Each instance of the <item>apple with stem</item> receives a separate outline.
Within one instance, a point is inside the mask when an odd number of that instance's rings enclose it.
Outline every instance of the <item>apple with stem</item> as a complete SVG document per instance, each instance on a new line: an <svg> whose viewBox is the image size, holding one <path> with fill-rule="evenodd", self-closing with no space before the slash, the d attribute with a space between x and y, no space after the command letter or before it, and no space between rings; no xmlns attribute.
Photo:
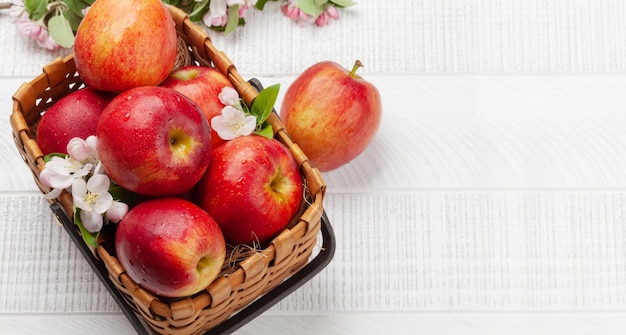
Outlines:
<svg viewBox="0 0 626 335"><path fill-rule="evenodd" d="M144 195L155 196L177 195L189 191L203 175L211 159L211 132L205 117L197 105L180 93L172 89L156 86L143 86L131 89L117 95L102 112L96 128L97 148L103 167L112 180L120 186L132 192Z"/></svg>
<svg viewBox="0 0 626 335"><path fill-rule="evenodd" d="M193 190L194 198L199 205L215 218L227 241L234 244L265 244L287 227L298 212L303 201L303 181L300 171L289 150L279 140L253 135L238 137L228 141L214 151L211 163L205 174Z"/></svg>
<svg viewBox="0 0 626 335"><path fill-rule="evenodd" d="M350 72L335 62L326 61L317 63L308 68L291 84L286 92L281 106L280 115L292 140L297 143L310 160L311 165L324 172L336 169L348 163L362 153L375 137L382 119L382 111L380 94L375 86L355 73L362 64L358 59Z"/></svg>
<svg viewBox="0 0 626 335"><path fill-rule="evenodd" d="M189 201L174 197L165 197L145 201L132 208L122 219L117 228L115 238L116 255L122 266L133 281L152 292L165 297L182 297L192 295L208 287L221 272L226 254L225 240L215 220L201 208Z"/></svg>

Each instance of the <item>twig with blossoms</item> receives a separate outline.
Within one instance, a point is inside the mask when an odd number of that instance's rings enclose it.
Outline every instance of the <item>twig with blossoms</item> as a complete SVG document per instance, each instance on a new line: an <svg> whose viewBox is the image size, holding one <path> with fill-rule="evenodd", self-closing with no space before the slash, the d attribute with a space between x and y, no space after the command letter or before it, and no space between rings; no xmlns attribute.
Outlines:
<svg viewBox="0 0 626 335"><path fill-rule="evenodd" d="M355 4L352 0L286 0L284 4L281 7L282 12L291 19L302 25L313 23L318 26L324 26L330 23L331 19L339 19L339 12L337 8L343 8L351 6Z"/></svg>
<svg viewBox="0 0 626 335"><path fill-rule="evenodd" d="M72 47L78 27L89 7L96 0L26 0L13 0L9 2L0 2L0 10L8 9L16 24L19 34L35 41L40 46L50 50ZM238 27L246 24L245 16L249 9L253 8L263 10L267 2L279 0L162 0L164 3L178 7L187 13L192 21L201 24L210 29L228 34ZM280 7L285 16L301 24L313 23L318 26L323 26L339 18L338 8L344 8L356 4L351 0L284 0Z"/></svg>
<svg viewBox="0 0 626 335"><path fill-rule="evenodd" d="M273 130L271 125L266 120L272 112L274 105L278 95L280 85L276 84L261 90L249 108L241 100L236 90L229 87L224 87L218 96L220 100L225 106L222 110L221 114L216 116L211 119L211 126L213 130L217 132L218 136L224 140L231 140L240 136L246 136L254 133L269 138L273 138Z"/></svg>
<svg viewBox="0 0 626 335"><path fill-rule="evenodd" d="M97 247L97 241L98 235L104 224L108 222L119 222L129 210L129 204L120 200L130 193L111 182L110 178L106 175L98 157L96 147L98 139L94 136L90 136L86 139L76 138L71 139L67 146L68 155L58 154L47 155L45 165L39 176L41 183L53 190L43 196L49 199L57 198L63 191L72 193L74 221L78 226L85 241L91 247Z"/></svg>
<svg viewBox="0 0 626 335"><path fill-rule="evenodd" d="M48 28L49 20L49 16L41 15L32 15L22 0L14 0L13 2L0 4L0 9L8 9L9 13L17 27L18 32L21 36L32 39L41 47L51 50L56 50L62 48L50 33ZM56 6L51 6L51 10L56 12L57 10Z"/></svg>

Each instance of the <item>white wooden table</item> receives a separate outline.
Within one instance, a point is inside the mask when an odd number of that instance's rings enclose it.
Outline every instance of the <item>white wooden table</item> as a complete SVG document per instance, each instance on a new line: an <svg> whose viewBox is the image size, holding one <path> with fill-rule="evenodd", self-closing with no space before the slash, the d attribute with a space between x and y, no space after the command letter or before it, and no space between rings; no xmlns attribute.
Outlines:
<svg viewBox="0 0 626 335"><path fill-rule="evenodd" d="M225 51L246 78L257 77L266 85L281 83L281 95L300 72L317 61L334 60L349 67L357 57L366 65L360 73L379 88L383 101L383 121L376 139L356 161L324 176L329 186L325 207L337 237L337 252L331 264L318 276L237 332L244 334L624 334L626 320L626 2L605 0L553 1L531 0L399 0L395 1L366 1L341 12L341 19L324 28L299 27L282 16L276 3L270 3L264 12L249 12L247 25L228 36L212 33L214 45ZM20 84L39 74L43 65L69 51L47 52L19 36L6 12L0 12L1 59L0 66L0 334L131 334L135 332L62 228L58 226L13 144L9 122L13 94Z"/></svg>

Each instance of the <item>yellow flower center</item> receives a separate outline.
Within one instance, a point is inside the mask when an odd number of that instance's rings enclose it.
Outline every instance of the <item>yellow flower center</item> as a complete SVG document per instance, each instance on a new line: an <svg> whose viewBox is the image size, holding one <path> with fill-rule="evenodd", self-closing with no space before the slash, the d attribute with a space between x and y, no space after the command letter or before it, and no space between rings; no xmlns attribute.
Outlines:
<svg viewBox="0 0 626 335"><path fill-rule="evenodd" d="M90 207L94 207L99 196L98 193L93 193L89 191L87 191L87 193L83 196L82 200L83 198L84 203Z"/></svg>

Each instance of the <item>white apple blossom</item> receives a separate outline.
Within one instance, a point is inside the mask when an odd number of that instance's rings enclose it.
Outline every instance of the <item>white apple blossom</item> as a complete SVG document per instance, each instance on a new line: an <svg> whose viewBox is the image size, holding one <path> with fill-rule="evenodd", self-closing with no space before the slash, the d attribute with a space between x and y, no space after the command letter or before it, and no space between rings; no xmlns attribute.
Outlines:
<svg viewBox="0 0 626 335"><path fill-rule="evenodd" d="M47 26L44 25L43 21L32 21L27 17L19 17L16 21L18 32L21 36L27 37L35 41L41 47L43 47L49 50L55 50L60 49L60 47L49 34Z"/></svg>
<svg viewBox="0 0 626 335"><path fill-rule="evenodd" d="M12 5L9 8L9 16L10 16L16 19L22 17L28 17L28 13L26 10L25 5L23 0L15 0L8 2Z"/></svg>
<svg viewBox="0 0 626 335"><path fill-rule="evenodd" d="M81 162L86 163L95 163L99 160L98 154L96 149L97 141L96 137L92 135L85 139L80 138L76 137L72 138L68 143L66 149L69 155L74 159Z"/></svg>
<svg viewBox="0 0 626 335"><path fill-rule="evenodd" d="M110 181L108 176L101 174L97 174L90 177L88 181L81 179L76 179L72 185L72 196L76 207L81 209L80 215L83 225L88 231L93 233L98 231L102 228L103 222L102 214L106 213L111 207L113 203L113 196L109 193Z"/></svg>
<svg viewBox="0 0 626 335"><path fill-rule="evenodd" d="M119 222L126 215L129 210L129 206L125 203L118 201L113 200L111 207L107 210L106 215L108 219L112 222Z"/></svg>
<svg viewBox="0 0 626 335"><path fill-rule="evenodd" d="M211 0L209 4L209 11L203 15L202 21L208 26L225 26L227 19L227 7L235 5L242 5L246 2L243 0Z"/></svg>
<svg viewBox="0 0 626 335"><path fill-rule="evenodd" d="M74 181L82 178L88 175L92 167L91 163L84 164L70 157L63 158L58 156L53 156L46 164L44 168L40 173L39 178L42 184L53 189L50 193L46 194L45 197L49 199L57 197L61 192L63 190L72 186Z"/></svg>
<svg viewBox="0 0 626 335"><path fill-rule="evenodd" d="M217 132L220 137L225 140L231 140L237 137L249 135L256 129L256 117L252 115L247 115L242 111L231 106L227 106L222 109L222 114L214 117L211 120L211 126L213 130Z"/></svg>
<svg viewBox="0 0 626 335"><path fill-rule="evenodd" d="M239 94L234 88L230 87L224 87L220 92L218 95L220 102L226 106L232 106L238 109L241 109L241 104Z"/></svg>

